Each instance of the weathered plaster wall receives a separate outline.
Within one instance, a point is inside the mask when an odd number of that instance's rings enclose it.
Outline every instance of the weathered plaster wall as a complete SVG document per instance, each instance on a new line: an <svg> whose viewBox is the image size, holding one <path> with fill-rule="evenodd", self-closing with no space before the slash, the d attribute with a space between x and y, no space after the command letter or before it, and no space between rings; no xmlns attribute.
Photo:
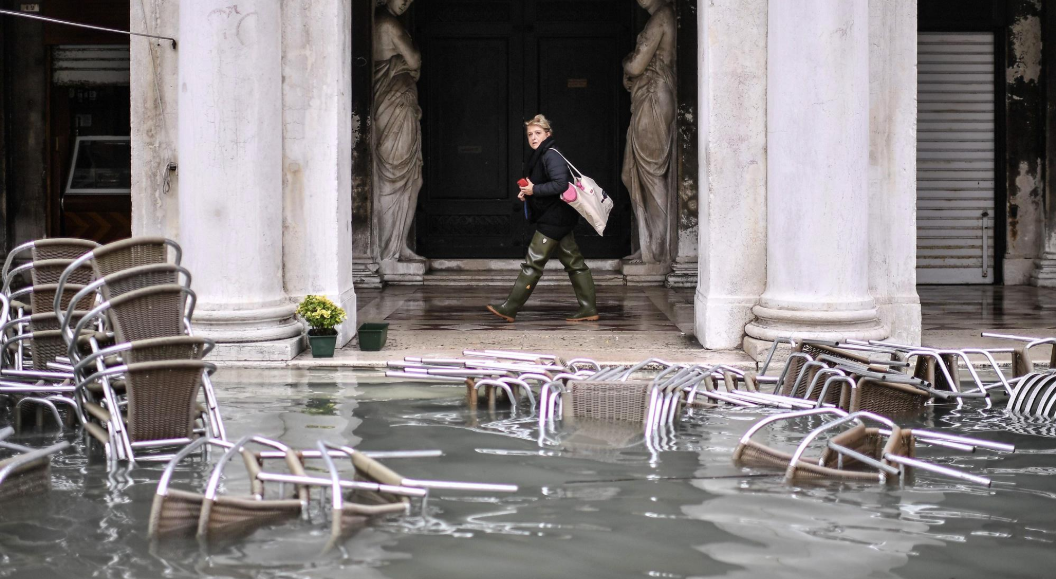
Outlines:
<svg viewBox="0 0 1056 579"><path fill-rule="evenodd" d="M916 96L917 0L869 0L870 49L869 53L870 103L869 192L869 285L882 323L889 328L891 338L900 343L919 344L921 335L921 312L916 287L916 142L917 100Z"/></svg>
<svg viewBox="0 0 1056 579"><path fill-rule="evenodd" d="M1045 219L1045 226L1042 257L1037 261L1031 283L1043 287L1056 287L1056 180L1047 177L1044 183L1045 197L1044 201ZM1045 175L1053 175L1056 170L1056 66L1045 66L1042 71L1047 98L1045 112L1046 161L1045 166ZM1043 63L1056 63L1056 10L1051 7L1043 12Z"/></svg>
<svg viewBox="0 0 1056 579"><path fill-rule="evenodd" d="M44 28L42 23L26 19L8 17L3 38L5 59L8 150L7 165L7 242L10 247L46 236L47 197L46 176L46 53L43 41ZM5 9L19 9L15 2L4 2Z"/></svg>
<svg viewBox="0 0 1056 579"><path fill-rule="evenodd" d="M766 285L766 222L767 0L708 0L698 4L699 79L698 83L699 153L699 281L695 297L695 335L705 348L715 349L740 347L746 323L753 317L751 311Z"/></svg>
<svg viewBox="0 0 1056 579"><path fill-rule="evenodd" d="M353 145L351 36L351 0L289 0L283 3L283 254L285 287L291 297L298 300L309 294L325 295L343 307L350 316L340 328L339 346L354 337L356 325L356 303L352 277L352 155Z"/></svg>
<svg viewBox="0 0 1056 579"><path fill-rule="evenodd" d="M177 145L178 67L178 53L169 42L133 36L130 42L132 169L132 235L158 235L174 238L178 236L179 226L178 196L179 182ZM134 30L179 39L179 1L134 1L130 3L130 22ZM177 169L170 169L170 164L176 165Z"/></svg>
<svg viewBox="0 0 1056 579"><path fill-rule="evenodd" d="M1044 142L1044 99L1041 20L1043 3L1039 0L1008 0L1006 5L1008 28L1006 51L1006 164L1007 214L1006 251L1004 261L1004 284L1009 285L1028 284L1034 269L1034 260L1041 254L1043 239Z"/></svg>

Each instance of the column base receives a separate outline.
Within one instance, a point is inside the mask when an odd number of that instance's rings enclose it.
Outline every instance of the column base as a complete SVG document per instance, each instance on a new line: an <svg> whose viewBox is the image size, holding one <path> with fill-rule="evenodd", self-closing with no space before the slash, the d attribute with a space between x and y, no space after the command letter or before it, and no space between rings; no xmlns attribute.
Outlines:
<svg viewBox="0 0 1056 579"><path fill-rule="evenodd" d="M400 285L422 285L425 273L429 270L429 260L423 260L404 261L398 260L384 260L379 263L379 271L381 279L384 283Z"/></svg>
<svg viewBox="0 0 1056 579"><path fill-rule="evenodd" d="M230 343L219 343L206 359L211 362L283 362L291 360L296 357L306 349L306 341L303 335L298 335L293 337L277 340L258 342Z"/></svg>
<svg viewBox="0 0 1056 579"><path fill-rule="evenodd" d="M627 286L654 286L663 285L666 281L667 276L671 271L671 263L634 263L623 261L621 267Z"/></svg>
<svg viewBox="0 0 1056 579"><path fill-rule="evenodd" d="M1038 287L1052 288L1056 288L1056 252L1045 252L1041 258L1035 261L1035 269L1031 277L1031 284Z"/></svg>
<svg viewBox="0 0 1056 579"><path fill-rule="evenodd" d="M192 322L195 335L214 340L218 344L208 357L209 361L285 361L293 359L304 349L304 326L295 317L296 305L289 303L249 310L219 309L208 309L204 306L196 310Z"/></svg>
<svg viewBox="0 0 1056 579"><path fill-rule="evenodd" d="M252 309L218 309L222 306L199 305L194 313L192 324L195 334L211 339L219 343L239 343L268 342L285 339L301 335L304 329L300 321L295 318L296 305L289 303Z"/></svg>
<svg viewBox="0 0 1056 579"><path fill-rule="evenodd" d="M746 326L745 331L749 337L770 342L783 337L838 341L852 338L865 340L887 338L888 330L881 322L871 299L844 305L846 309L788 309L777 307L773 301L768 302L765 297L761 304L753 308L756 319ZM846 306L859 306L853 308Z"/></svg>
<svg viewBox="0 0 1056 579"><path fill-rule="evenodd" d="M698 264L696 261L688 262L682 262L676 261L672 266L672 270L666 277L665 285L669 288L696 288L698 281Z"/></svg>

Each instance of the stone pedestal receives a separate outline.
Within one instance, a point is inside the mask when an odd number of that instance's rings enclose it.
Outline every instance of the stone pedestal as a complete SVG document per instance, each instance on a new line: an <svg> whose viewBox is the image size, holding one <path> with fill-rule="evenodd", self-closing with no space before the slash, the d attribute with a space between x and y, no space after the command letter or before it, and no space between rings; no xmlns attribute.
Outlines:
<svg viewBox="0 0 1056 579"><path fill-rule="evenodd" d="M698 264L695 259L692 261L685 261L677 260L672 264L671 271L666 277L665 285L670 288L695 288L698 284Z"/></svg>
<svg viewBox="0 0 1056 579"><path fill-rule="evenodd" d="M378 272L382 281L387 284L402 285L422 285L425 273L429 270L429 260L423 260L406 261L390 260L382 260L378 265Z"/></svg>
<svg viewBox="0 0 1056 579"><path fill-rule="evenodd" d="M365 289L379 289L383 287L383 283L379 271L379 265L369 258L353 258L352 270L353 280L356 288Z"/></svg>
<svg viewBox="0 0 1056 579"><path fill-rule="evenodd" d="M1036 263L1036 268L1032 278L1032 284L1039 287L1056 288L1056 252L1045 252L1042 256Z"/></svg>
<svg viewBox="0 0 1056 579"><path fill-rule="evenodd" d="M180 176L179 241L184 251L183 264L191 271L198 302L193 321L196 333L224 343L258 344L250 349L256 359L287 359L299 352L302 326L294 317L295 307L285 292L283 276L283 190L281 52L282 45L280 3L269 0L244 0L236 7L219 8L210 0L185 0L180 3L179 97L178 118Z"/></svg>
<svg viewBox="0 0 1056 579"><path fill-rule="evenodd" d="M873 339L887 337L869 291L868 184L869 154L869 51L868 0L771 0L768 5L767 122L767 286L745 331L750 338L766 341L785 336L825 339Z"/></svg>
<svg viewBox="0 0 1056 579"><path fill-rule="evenodd" d="M628 286L655 286L664 284L671 269L671 264L665 263L639 263L623 262L621 268Z"/></svg>

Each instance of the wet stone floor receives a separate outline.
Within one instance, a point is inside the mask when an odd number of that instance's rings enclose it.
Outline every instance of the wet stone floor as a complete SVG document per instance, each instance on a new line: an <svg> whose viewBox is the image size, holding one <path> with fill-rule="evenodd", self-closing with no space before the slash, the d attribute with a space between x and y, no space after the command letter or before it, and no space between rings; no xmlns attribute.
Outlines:
<svg viewBox="0 0 1056 579"><path fill-rule="evenodd" d="M786 484L780 472L739 467L730 458L740 436L767 410L700 410L648 446L637 429L585 423L540 433L538 421L526 411L468 411L460 388L394 382L374 373L221 370L216 380L231 437L256 432L305 449L321 438L367 450L441 449L444 457L383 461L406 477L519 484L519 492L507 496L435 490L424 506L417 500L410 516L380 520L324 554L329 532L327 514L314 499L310 520L275 524L234 543L201 547L192 540L151 545L145 532L161 465L147 465L108 473L104 461L87 453L79 435L73 448L53 460L54 489L48 495L0 507L0 577L251 577L478 578L745 577L879 578L1052 577L1056 553L1056 426L1014 418L979 406L933 409L912 424L1016 444L1015 455L922 448L919 457L993 478L992 489L920 474L907 486L858 483ZM173 488L202 490L210 465L199 458L178 469ZM769 432L769 442L779 446L798 439L812 424L801 421ZM223 485L226 492L245 491L246 480L239 462ZM55 434L25 432L17 440L44 446Z"/></svg>

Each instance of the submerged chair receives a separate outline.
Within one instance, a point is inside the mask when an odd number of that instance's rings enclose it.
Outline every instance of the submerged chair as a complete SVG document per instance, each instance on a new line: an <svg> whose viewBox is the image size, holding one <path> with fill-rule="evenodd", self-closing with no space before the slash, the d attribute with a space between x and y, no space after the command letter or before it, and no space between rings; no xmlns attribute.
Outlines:
<svg viewBox="0 0 1056 579"><path fill-rule="evenodd" d="M1031 372L1017 378L1017 384L1006 405L1006 412L1023 416L1029 416L1050 419L1056 419L1056 369L1045 372Z"/></svg>
<svg viewBox="0 0 1056 579"><path fill-rule="evenodd" d="M733 455L735 461L750 465L784 469L786 481L806 480L810 481L831 480L884 482L890 480L904 481L913 468L989 486L989 479L915 458L917 445L921 443L972 452L976 447L1005 452L1014 452L1014 446L937 432L902 428L887 418L868 412L848 413L836 408L820 408L774 415L760 420L743 435ZM793 452L787 452L752 439L765 427L787 420L811 416L833 418L805 435ZM806 453L823 434L829 435L820 454L807 459ZM851 427L834 435L838 427ZM866 427L867 422L881 425L877 427Z"/></svg>
<svg viewBox="0 0 1056 579"><path fill-rule="evenodd" d="M244 447L251 442L279 450L288 457L287 462L295 475L305 475L298 458L283 444L259 436L249 435L232 444L203 437L186 446L173 456L162 475L153 501L148 528L148 536L152 542L173 537L198 537L202 543L243 537L261 526L290 518L295 518L305 512L309 498L307 488L302 485L296 487L297 497L266 497L264 482L257 477L261 469L256 457ZM203 493L171 488L171 482L178 464L196 451L203 450L210 445L223 448L225 452L213 469ZM242 455L249 477L250 492L246 496L221 495L219 487L224 469L236 454Z"/></svg>
<svg viewBox="0 0 1056 579"><path fill-rule="evenodd" d="M983 332L982 337L994 338L1018 342L1023 344L1014 348L1012 357L1013 363L1012 376L1018 378L1035 372L1035 361L1031 351L1035 348L1045 346L1050 346L1047 371L1056 371L1056 337L1042 338Z"/></svg>
<svg viewBox="0 0 1056 579"><path fill-rule="evenodd" d="M350 448L319 441L317 446L329 472L331 500L331 534L325 550L329 550L369 523L372 519L393 514L408 514L410 510L410 496L426 496L428 491L403 486L404 478L375 460ZM331 455L331 449L343 453L352 463L355 469L355 481L374 483L375 488L355 488L346 496L339 471Z"/></svg>
<svg viewBox="0 0 1056 579"><path fill-rule="evenodd" d="M68 442L61 442L43 449L34 449L4 441L14 431L9 427L0 429L0 450L15 451L14 456L0 460L0 503L43 493L51 490L50 456L70 446Z"/></svg>
<svg viewBox="0 0 1056 579"><path fill-rule="evenodd" d="M260 465L244 447L251 442L275 448L287 455L287 463L295 470L293 474L304 476L304 470L291 450L283 444L256 435L246 435L226 451L212 471L205 490L196 532L199 542L204 544L241 538L263 526L299 517L306 514L309 498L308 489L303 485L295 485L296 497L266 498L265 485L257 476L260 471ZM220 479L225 468L234 454L241 454L250 476L251 491L249 495L220 494L219 489Z"/></svg>

